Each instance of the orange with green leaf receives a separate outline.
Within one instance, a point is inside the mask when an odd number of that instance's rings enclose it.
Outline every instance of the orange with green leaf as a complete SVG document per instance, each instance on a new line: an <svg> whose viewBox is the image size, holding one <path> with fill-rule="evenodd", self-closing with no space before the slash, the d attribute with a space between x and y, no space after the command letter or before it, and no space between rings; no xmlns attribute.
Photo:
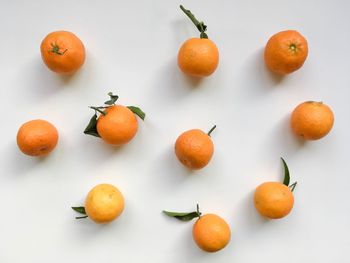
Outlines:
<svg viewBox="0 0 350 263"><path fill-rule="evenodd" d="M135 114L144 121L145 118L145 114L140 108L133 106L124 106L115 104L119 97L117 95L113 95L111 92L107 94L110 96L110 99L106 101L104 106L90 106L95 112L90 121L84 132L86 134L101 138L104 141L109 144L119 146L127 143L134 138L137 132L138 128L138 122L135 116Z"/></svg>
<svg viewBox="0 0 350 263"><path fill-rule="evenodd" d="M124 198L122 194L117 187L110 184L99 184L90 190L85 200L85 206L72 207L73 210L83 215L76 217L76 219L80 219L89 218L96 223L106 223L110 222L114 220L121 215L124 209Z"/></svg>
<svg viewBox="0 0 350 263"><path fill-rule="evenodd" d="M206 34L207 27L203 22L199 22L195 17L190 10L185 9L181 4L180 6L181 10L188 16L200 32L200 38L191 38L184 42L180 48L178 55L178 65L181 70L186 74L197 77L203 77L211 75L216 69L218 65L219 61L219 52L217 47L213 41L209 39L207 33Z"/></svg>
<svg viewBox="0 0 350 263"><path fill-rule="evenodd" d="M192 235L193 239L199 248L207 252L216 252L226 247L229 242L231 238L231 231L229 226L225 220L219 216L215 214L208 214L202 215L197 204L197 210L192 212L176 212L162 211L166 215L175 218L181 221L190 221L197 217L197 219L193 226L192 231Z"/></svg>
<svg viewBox="0 0 350 263"><path fill-rule="evenodd" d="M283 183L277 182L266 182L258 186L255 191L254 198L254 203L257 210L262 216L272 219L277 219L282 218L288 215L291 211L293 207L294 203L294 199L293 192L297 182L290 185L290 176L289 169L284 159L281 158L284 168L284 179Z"/></svg>

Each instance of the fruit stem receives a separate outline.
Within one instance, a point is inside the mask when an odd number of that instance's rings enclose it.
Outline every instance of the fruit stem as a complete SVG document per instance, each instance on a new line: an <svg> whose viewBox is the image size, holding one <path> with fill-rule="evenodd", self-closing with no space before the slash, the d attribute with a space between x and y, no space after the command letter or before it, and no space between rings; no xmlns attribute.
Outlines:
<svg viewBox="0 0 350 263"><path fill-rule="evenodd" d="M87 215L85 216L74 217L76 218L74 219L84 219L88 217Z"/></svg>
<svg viewBox="0 0 350 263"><path fill-rule="evenodd" d="M199 205L198 203L196 207L197 207L196 213L197 211L198 218L201 218L201 212L199 210Z"/></svg>
<svg viewBox="0 0 350 263"><path fill-rule="evenodd" d="M292 192L293 192L297 184L297 182L295 182L288 187L290 187Z"/></svg>
<svg viewBox="0 0 350 263"><path fill-rule="evenodd" d="M100 109L104 109L108 107L101 106L99 107L89 106L89 108L93 109L98 112L104 115L107 115L105 114L107 113L102 110Z"/></svg>
<svg viewBox="0 0 350 263"><path fill-rule="evenodd" d="M52 48L51 51L53 53L60 55L64 55L64 53L69 49L66 49L62 52L58 51L60 50L60 47L56 44L51 43Z"/></svg>
<svg viewBox="0 0 350 263"><path fill-rule="evenodd" d="M199 22L196 18L192 13L191 11L186 9L181 5L180 4L180 9L187 15L197 28L200 32L200 38L203 38L208 39L208 35L205 33L207 26L203 23L205 22Z"/></svg>
<svg viewBox="0 0 350 263"><path fill-rule="evenodd" d="M211 136L211 133L215 130L216 126L215 124L209 131L207 134L209 136Z"/></svg>

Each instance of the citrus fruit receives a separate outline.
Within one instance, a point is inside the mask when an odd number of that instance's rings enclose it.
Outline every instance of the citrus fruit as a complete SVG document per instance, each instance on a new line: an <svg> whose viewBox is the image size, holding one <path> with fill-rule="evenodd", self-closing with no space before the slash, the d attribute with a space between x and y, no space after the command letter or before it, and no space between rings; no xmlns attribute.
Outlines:
<svg viewBox="0 0 350 263"><path fill-rule="evenodd" d="M112 221L118 217L122 213L124 209L124 199L122 193L114 186L110 184L100 184L91 189L86 198L85 203L85 211L88 217L92 219L95 223L106 223Z"/></svg>
<svg viewBox="0 0 350 263"><path fill-rule="evenodd" d="M203 77L211 75L216 69L218 65L219 61L219 52L217 47L213 41L209 39L206 33L207 26L203 22L199 22L191 12L192 11L185 9L181 4L180 6L181 10L188 16L200 32L200 38L191 38L185 41L182 45L179 50L177 59L179 67L183 73L196 77Z"/></svg>
<svg viewBox="0 0 350 263"><path fill-rule="evenodd" d="M42 41L40 49L41 49L41 55L44 62L49 69L57 73L71 74L78 70L83 64L85 60L85 48L83 44L79 38L74 34L70 32L66 31L56 31L47 35Z"/></svg>
<svg viewBox="0 0 350 263"><path fill-rule="evenodd" d="M278 74L288 74L293 72L299 69L304 63L308 55L308 45L306 39L298 32L294 30L285 30L287 31L282 31L272 36L268 41L265 48L264 55L265 62L268 68L272 71Z"/></svg>
<svg viewBox="0 0 350 263"><path fill-rule="evenodd" d="M212 158L214 150L214 145L210 137L210 131L208 134L198 129L191 129L181 134L177 139L175 143L175 153L178 159L182 164L188 168L193 170L200 169L206 166Z"/></svg>
<svg viewBox="0 0 350 263"><path fill-rule="evenodd" d="M50 123L47 121L38 119L36 120L32 120L25 123L19 128L17 135L17 144L19 148L24 154L32 156L44 156L50 153L54 149L57 144L58 140L58 132L56 128Z"/></svg>
<svg viewBox="0 0 350 263"><path fill-rule="evenodd" d="M332 111L329 106L321 102L309 101L300 104L296 107L292 113L291 118L291 126L293 131L296 135L301 137L307 140L317 140L325 136L329 133L333 126L334 122L334 116Z"/></svg>
<svg viewBox="0 0 350 263"><path fill-rule="evenodd" d="M184 42L180 48L178 55L178 65L182 72L189 75L197 77L203 77L211 75L216 69L218 65L219 61L219 52L214 42L209 39L202 38L191 38Z"/></svg>
<svg viewBox="0 0 350 263"><path fill-rule="evenodd" d="M205 214L198 219L193 226L192 232L193 238L197 245L203 250L209 252L215 252L220 250L224 248L228 244L230 240L231 234L230 228L226 221L217 215L213 214Z"/></svg>
<svg viewBox="0 0 350 263"><path fill-rule="evenodd" d="M120 105L114 105L105 109L105 115L101 114L97 121L97 129L98 133L105 142L109 144L116 145L122 145L128 143L135 135L138 129L138 123L136 118L133 112L128 108L124 106Z"/></svg>
<svg viewBox="0 0 350 263"><path fill-rule="evenodd" d="M265 182L257 187L255 191L254 198L254 203L257 210L260 214L268 218L273 219L277 219L282 218L289 214L293 207L294 201L293 193L289 187L281 183L277 182Z"/></svg>

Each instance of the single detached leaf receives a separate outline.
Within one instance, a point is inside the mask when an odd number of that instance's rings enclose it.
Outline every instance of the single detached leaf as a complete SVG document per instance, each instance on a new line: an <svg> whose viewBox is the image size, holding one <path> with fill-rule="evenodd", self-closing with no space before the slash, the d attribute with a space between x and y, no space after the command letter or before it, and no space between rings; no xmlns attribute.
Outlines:
<svg viewBox="0 0 350 263"><path fill-rule="evenodd" d="M107 105L111 105L115 104L116 100L117 101L119 97L118 95L114 95L112 94L114 93L110 92L107 94L110 96L110 100L109 100L103 103Z"/></svg>
<svg viewBox="0 0 350 263"><path fill-rule="evenodd" d="M93 136L100 137L99 133L98 135L96 124L97 126L97 117L96 113L95 113L92 118L91 118L87 127L85 128L84 133L84 134L88 134Z"/></svg>
<svg viewBox="0 0 350 263"><path fill-rule="evenodd" d="M86 215L85 207L81 206L82 207L71 207L74 211L78 212L78 213Z"/></svg>
<svg viewBox="0 0 350 263"><path fill-rule="evenodd" d="M282 163L283 161L284 171L284 177L283 184L287 186L289 186L290 180L290 175L288 167L284 159L281 156Z"/></svg>
<svg viewBox="0 0 350 263"><path fill-rule="evenodd" d="M184 213L175 212L163 211L163 213L170 217L173 217L181 221L190 221L195 218L200 217L201 213L199 213L196 211L192 212Z"/></svg>
<svg viewBox="0 0 350 263"><path fill-rule="evenodd" d="M143 120L144 120L146 115L139 107L131 106L127 106L127 108L128 108L135 114L140 118Z"/></svg>

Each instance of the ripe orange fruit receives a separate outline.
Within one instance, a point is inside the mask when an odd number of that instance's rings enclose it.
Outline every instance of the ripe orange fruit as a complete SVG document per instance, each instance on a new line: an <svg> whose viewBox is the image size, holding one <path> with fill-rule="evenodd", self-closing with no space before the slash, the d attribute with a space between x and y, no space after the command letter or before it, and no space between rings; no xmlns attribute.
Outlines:
<svg viewBox="0 0 350 263"><path fill-rule="evenodd" d="M19 128L17 135L17 144L20 150L25 154L32 156L45 156L53 150L57 144L58 140L58 132L56 128L50 123L44 120L36 119L38 120L32 120L25 123Z"/></svg>
<svg viewBox="0 0 350 263"><path fill-rule="evenodd" d="M71 32L65 31L57 31L49 34L44 38L41 44L41 55L44 62L50 70L59 73L71 74L78 70L83 64L85 60L85 48L83 44L79 38Z"/></svg>
<svg viewBox="0 0 350 263"><path fill-rule="evenodd" d="M123 196L119 190L114 186L110 184L99 184L92 189L88 194L85 201L85 211L88 217L97 223L106 223L112 221L118 217L122 213L124 209L124 200Z"/></svg>
<svg viewBox="0 0 350 263"><path fill-rule="evenodd" d="M128 108L124 106L118 105L114 105L105 109L105 115L101 114L97 121L97 131L100 136L106 143L114 145L122 145L128 143L135 135L138 129L138 123L136 118L133 112Z"/></svg>
<svg viewBox="0 0 350 263"><path fill-rule="evenodd" d="M210 137L210 132L216 127L214 126L212 130L207 134L202 131L198 129L189 130L181 134L177 139L175 145L175 152L178 159L182 164L190 169L197 170L195 169L200 169L204 167L208 164L212 157L214 150L214 145Z"/></svg>
<svg viewBox="0 0 350 263"><path fill-rule="evenodd" d="M329 133L333 126L334 122L334 116L332 110L325 104L321 102L308 101L298 105L294 110L291 116L291 127L295 134L307 140L316 140L321 138L325 136Z"/></svg>
<svg viewBox="0 0 350 263"><path fill-rule="evenodd" d="M218 65L219 61L219 52L217 47L214 42L209 39L206 33L207 27L203 22L199 22L195 17L191 11L186 9L180 4L180 9L188 16L200 32L200 38L193 38L189 39L183 43L178 53L178 65L181 70L186 74L197 77L203 77L211 75L216 69Z"/></svg>
<svg viewBox="0 0 350 263"><path fill-rule="evenodd" d="M220 250L224 248L229 242L231 237L231 233L230 228L226 221L220 217L214 214L207 214L202 216L197 220L193 226L192 234L194 240L199 247L205 251L210 252L215 252Z"/></svg>
<svg viewBox="0 0 350 263"><path fill-rule="evenodd" d="M293 72L299 69L304 63L308 55L308 45L306 39L298 32L294 30L285 30L287 31L282 31L272 36L268 41L265 48L264 56L265 62L268 68L272 71L279 74L288 74Z"/></svg>
<svg viewBox="0 0 350 263"><path fill-rule="evenodd" d="M217 47L214 42L209 39L201 38L191 38L184 42L181 47L178 53L178 65L182 71L186 74L191 75L197 77L202 77L211 75L216 69L218 65L219 61L219 52Z"/></svg>
<svg viewBox="0 0 350 263"><path fill-rule="evenodd" d="M294 199L293 194L289 187L281 183L277 182L266 182L257 187L255 191L254 198L254 203L257 210L260 214L271 219L277 219L282 218L289 214L293 207L294 203Z"/></svg>

